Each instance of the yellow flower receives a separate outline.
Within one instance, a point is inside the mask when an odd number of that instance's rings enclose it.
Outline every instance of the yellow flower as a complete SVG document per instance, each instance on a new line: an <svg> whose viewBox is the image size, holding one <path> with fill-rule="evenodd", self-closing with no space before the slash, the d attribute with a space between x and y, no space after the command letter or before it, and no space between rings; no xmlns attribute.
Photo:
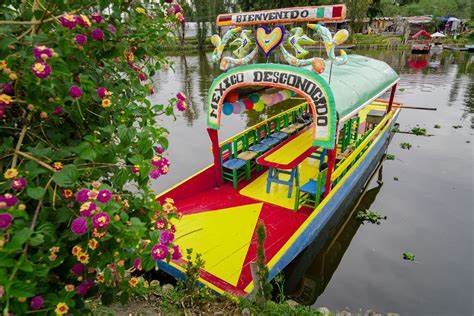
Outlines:
<svg viewBox="0 0 474 316"><path fill-rule="evenodd" d="M18 205L18 210L23 211L25 211L26 207L26 205L22 203Z"/></svg>
<svg viewBox="0 0 474 316"><path fill-rule="evenodd" d="M0 97L0 102L8 105L9 104L10 104L12 100L11 96L10 96L6 94L1 94Z"/></svg>
<svg viewBox="0 0 474 316"><path fill-rule="evenodd" d="M48 257L50 261L55 261L57 259L57 255L55 254L50 254Z"/></svg>
<svg viewBox="0 0 474 316"><path fill-rule="evenodd" d="M33 67L34 71L34 72L38 73L42 73L45 69L47 67L43 64L38 62L36 63L35 63Z"/></svg>
<svg viewBox="0 0 474 316"><path fill-rule="evenodd" d="M72 253L75 257L76 256L81 253L82 253L83 250L81 246L77 245L72 248Z"/></svg>
<svg viewBox="0 0 474 316"><path fill-rule="evenodd" d="M19 296L18 301L22 303L26 301L26 297L20 297Z"/></svg>
<svg viewBox="0 0 474 316"><path fill-rule="evenodd" d="M7 62L4 60L0 60L0 70L2 70L7 67Z"/></svg>
<svg viewBox="0 0 474 316"><path fill-rule="evenodd" d="M65 290L68 292L70 292L74 291L75 287L73 286L75 285L69 284L65 286Z"/></svg>
<svg viewBox="0 0 474 316"><path fill-rule="evenodd" d="M18 77L16 73L11 73L10 72L9 77L11 80L15 80L19 78Z"/></svg>
<svg viewBox="0 0 474 316"><path fill-rule="evenodd" d="M163 210L167 213L169 213L174 210L174 205L170 203L165 203L163 206Z"/></svg>
<svg viewBox="0 0 474 316"><path fill-rule="evenodd" d="M88 241L88 246L90 249L94 250L98 247L98 243L96 239L92 239Z"/></svg>
<svg viewBox="0 0 474 316"><path fill-rule="evenodd" d="M149 283L146 279L143 283L144 288L148 288L149 287Z"/></svg>
<svg viewBox="0 0 474 316"><path fill-rule="evenodd" d="M101 103L101 106L105 108L106 108L110 107L112 103L110 99L104 98Z"/></svg>
<svg viewBox="0 0 474 316"><path fill-rule="evenodd" d="M18 170L14 168L9 168L11 169L7 169L4 174L5 179L10 179L15 178L18 174Z"/></svg>
<svg viewBox="0 0 474 316"><path fill-rule="evenodd" d="M139 282L138 278L134 277L132 277L128 282L131 287L134 288L136 287Z"/></svg>
<svg viewBox="0 0 474 316"><path fill-rule="evenodd" d="M66 314L69 310L69 308L66 303L62 302L61 302L56 305L55 313L58 315L62 315Z"/></svg>
<svg viewBox="0 0 474 316"><path fill-rule="evenodd" d="M145 9L141 7L137 7L136 9L135 7L135 11L140 14L144 14L146 13Z"/></svg>
<svg viewBox="0 0 474 316"><path fill-rule="evenodd" d="M97 274L96 279L98 283L104 283L104 281L105 279L103 274Z"/></svg>
<svg viewBox="0 0 474 316"><path fill-rule="evenodd" d="M80 253L79 255L78 253L77 260L80 262L84 264L87 264L89 261L89 255L86 253Z"/></svg>
<svg viewBox="0 0 474 316"><path fill-rule="evenodd" d="M59 171L63 169L63 164L60 162L54 162L52 166L53 166L53 168L57 171Z"/></svg>
<svg viewBox="0 0 474 316"><path fill-rule="evenodd" d="M167 203L174 204L174 200L171 198L166 198L165 201Z"/></svg>
<svg viewBox="0 0 474 316"><path fill-rule="evenodd" d="M120 221L121 219L119 215L117 214L114 215L114 220L116 221Z"/></svg>

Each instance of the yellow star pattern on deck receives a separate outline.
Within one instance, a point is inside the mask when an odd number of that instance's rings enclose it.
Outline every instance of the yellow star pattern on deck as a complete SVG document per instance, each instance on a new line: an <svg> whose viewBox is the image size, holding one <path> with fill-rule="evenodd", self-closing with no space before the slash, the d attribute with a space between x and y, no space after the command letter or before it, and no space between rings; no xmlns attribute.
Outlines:
<svg viewBox="0 0 474 316"><path fill-rule="evenodd" d="M176 223L177 239L177 243L184 253L185 249L192 248L194 253L201 253L204 261L205 261L204 270L229 283L235 286L239 279L242 268L263 204L264 203L255 203L234 207L207 211L183 216L181 220Z"/></svg>

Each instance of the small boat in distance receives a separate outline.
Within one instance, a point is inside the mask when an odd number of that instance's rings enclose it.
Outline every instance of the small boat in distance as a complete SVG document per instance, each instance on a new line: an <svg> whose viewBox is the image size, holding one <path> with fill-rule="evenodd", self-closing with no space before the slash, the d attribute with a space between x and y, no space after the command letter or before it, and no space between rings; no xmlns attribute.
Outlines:
<svg viewBox="0 0 474 316"><path fill-rule="evenodd" d="M343 20L346 15L346 5L338 4L218 15L216 25L228 27L222 36L214 35L211 40L216 47L211 59L224 71L212 83L209 89L207 104L207 130L212 146L213 163L205 168L162 193L158 198L161 202L170 197L183 216L176 224L176 241L181 249L192 248L194 253L201 253L205 263L200 272L199 282L217 292L238 296L251 295L255 288L251 265L256 260L257 250L256 228L259 222L266 226L266 238L263 246L270 280L278 274L312 243L325 243L327 238L323 231L348 210L375 169L383 158L401 106L394 99L399 75L383 61L341 51L336 54L335 47L343 44L348 37L346 29L333 34L319 22ZM231 115L243 116L248 111L260 112L277 105L285 109L280 113L267 118L226 140L219 140L218 135L222 120ZM290 29L293 23L304 23L324 41L327 59L312 56L303 46L312 40L300 25ZM159 261L158 265L164 271L177 278L185 277L186 262L184 258L179 260ZM231 54L223 54L228 45L233 48ZM266 62L256 62L259 54ZM386 94L390 95L388 100L379 99Z"/></svg>
<svg viewBox="0 0 474 316"><path fill-rule="evenodd" d="M432 38L430 34L426 31L423 29L413 35L411 39L413 40L413 42L411 50L413 54L428 54L430 51L432 44Z"/></svg>

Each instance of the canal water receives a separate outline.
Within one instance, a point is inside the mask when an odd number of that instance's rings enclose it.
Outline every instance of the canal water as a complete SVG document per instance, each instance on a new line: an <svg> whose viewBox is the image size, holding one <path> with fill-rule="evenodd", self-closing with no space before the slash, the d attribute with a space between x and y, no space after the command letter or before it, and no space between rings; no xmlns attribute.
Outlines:
<svg viewBox="0 0 474 316"><path fill-rule="evenodd" d="M403 133L396 133L388 150L396 159L384 161L383 184L372 181L360 203L343 224L340 231L316 259L305 275L304 289L298 299L302 302L315 307L325 306L336 311L364 312L370 309L379 312L394 312L404 315L473 315L474 281L474 172L473 168L474 90L474 54L444 51L436 55L415 56L406 51L383 50L357 51L352 52L384 60L400 74L396 101L419 107L436 107L437 111L403 110L398 119L401 132L417 127L425 128L430 136L417 136ZM157 73L153 102L163 102L182 90L190 99L188 110L177 115L176 121L161 117L157 123L169 129L170 148L168 153L171 164L170 173L153 183L153 188L159 192L191 175L211 163L210 145L206 131L206 102L207 90L218 71L210 62L210 55L193 55L184 57L170 57L174 68ZM222 140L282 109L271 107L268 112L225 116L220 134ZM354 218L358 211L368 209L388 217L379 225L361 223ZM402 258L404 251L415 254L415 262L407 261ZM400 143L408 143L413 146L408 150L400 147Z"/></svg>

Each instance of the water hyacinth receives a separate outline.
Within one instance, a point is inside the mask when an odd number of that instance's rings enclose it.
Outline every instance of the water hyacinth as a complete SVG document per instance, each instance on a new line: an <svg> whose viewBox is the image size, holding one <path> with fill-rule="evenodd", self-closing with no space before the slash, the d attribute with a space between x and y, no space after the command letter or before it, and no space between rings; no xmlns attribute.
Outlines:
<svg viewBox="0 0 474 316"><path fill-rule="evenodd" d="M46 63L42 61L38 61L33 64L31 69L35 76L41 79L44 79L48 77L51 73L51 67Z"/></svg>
<svg viewBox="0 0 474 316"><path fill-rule="evenodd" d="M108 214L104 212L101 212L93 216L92 221L93 227L97 229L100 228L105 228L109 225L110 221L110 218Z"/></svg>
<svg viewBox="0 0 474 316"><path fill-rule="evenodd" d="M0 230L4 230L8 229L11 224L13 220L13 218L11 214L7 213L0 213Z"/></svg>
<svg viewBox="0 0 474 316"><path fill-rule="evenodd" d="M87 220L87 218L85 217L79 217L75 219L74 219L71 224L71 230L74 234L78 235L82 235L86 233L88 229Z"/></svg>
<svg viewBox="0 0 474 316"><path fill-rule="evenodd" d="M70 87L69 94L72 98L77 99L81 97L83 93L81 89L76 85L74 85Z"/></svg>
<svg viewBox="0 0 474 316"><path fill-rule="evenodd" d="M37 295L32 298L30 302L30 306L31 310L38 310L42 308L43 308L44 304L44 300L42 296Z"/></svg>
<svg viewBox="0 0 474 316"><path fill-rule="evenodd" d="M11 188L16 191L20 191L24 189L27 185L27 182L25 178L17 178L13 180L11 184Z"/></svg>
<svg viewBox="0 0 474 316"><path fill-rule="evenodd" d="M75 40L76 44L81 45L79 46L84 46L87 42L88 40L86 35L82 34L78 34L75 36Z"/></svg>
<svg viewBox="0 0 474 316"><path fill-rule="evenodd" d="M33 53L36 60L45 60L52 57L54 52L52 49L47 47L43 45L39 45L41 46L35 46Z"/></svg>
<svg viewBox="0 0 474 316"><path fill-rule="evenodd" d="M103 31L99 28L92 29L91 36L94 41L102 41L104 39L104 35Z"/></svg>
<svg viewBox="0 0 474 316"><path fill-rule="evenodd" d="M65 14L59 18L59 20L62 26L67 28L70 29L74 29L76 26L78 22L77 18L75 15L69 14Z"/></svg>
<svg viewBox="0 0 474 316"><path fill-rule="evenodd" d="M169 252L168 247L162 244L156 244L158 245L154 245L151 250L151 255L154 260L161 260L165 259L168 256Z"/></svg>

